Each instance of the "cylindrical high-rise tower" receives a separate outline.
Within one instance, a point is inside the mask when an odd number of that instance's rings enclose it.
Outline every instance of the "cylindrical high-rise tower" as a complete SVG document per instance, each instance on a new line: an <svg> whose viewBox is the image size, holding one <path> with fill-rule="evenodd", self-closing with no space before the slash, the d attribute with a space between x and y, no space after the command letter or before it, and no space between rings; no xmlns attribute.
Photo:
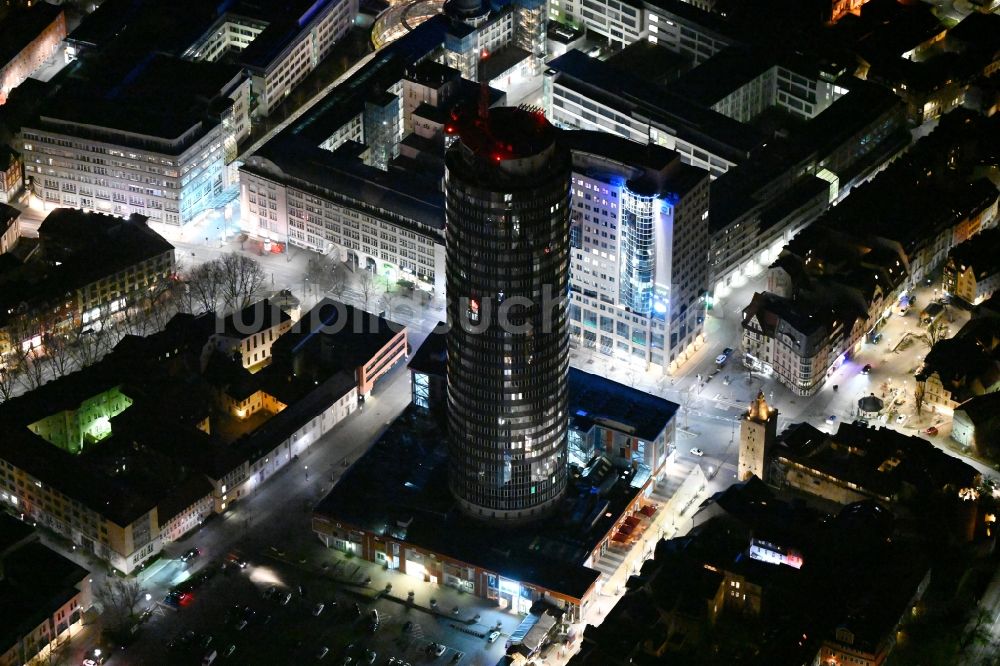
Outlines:
<svg viewBox="0 0 1000 666"><path fill-rule="evenodd" d="M568 334L567 315L570 155L543 114L503 107L458 121L445 129L459 137L446 156L448 347L448 414L450 437L450 486L464 511L477 518L515 522L542 516L559 499L566 486Z"/></svg>

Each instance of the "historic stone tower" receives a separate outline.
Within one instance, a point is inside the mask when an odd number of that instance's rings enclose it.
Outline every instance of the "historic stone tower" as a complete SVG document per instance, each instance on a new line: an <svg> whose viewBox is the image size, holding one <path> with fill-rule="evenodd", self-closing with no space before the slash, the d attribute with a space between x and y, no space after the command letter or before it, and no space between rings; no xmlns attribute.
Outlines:
<svg viewBox="0 0 1000 666"><path fill-rule="evenodd" d="M767 404L762 390L751 403L748 412L741 421L740 434L740 444L738 464L738 479L745 482L752 475L764 480L769 450L776 440L777 432L778 411Z"/></svg>

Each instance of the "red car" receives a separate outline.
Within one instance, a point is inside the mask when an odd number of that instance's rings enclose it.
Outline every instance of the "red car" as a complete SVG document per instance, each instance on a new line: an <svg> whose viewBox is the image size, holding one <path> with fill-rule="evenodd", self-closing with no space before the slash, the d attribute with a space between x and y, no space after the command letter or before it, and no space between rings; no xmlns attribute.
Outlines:
<svg viewBox="0 0 1000 666"><path fill-rule="evenodd" d="M934 426L930 426L932 427L928 427L925 431L925 434L932 436L937 435L938 433L938 429Z"/></svg>

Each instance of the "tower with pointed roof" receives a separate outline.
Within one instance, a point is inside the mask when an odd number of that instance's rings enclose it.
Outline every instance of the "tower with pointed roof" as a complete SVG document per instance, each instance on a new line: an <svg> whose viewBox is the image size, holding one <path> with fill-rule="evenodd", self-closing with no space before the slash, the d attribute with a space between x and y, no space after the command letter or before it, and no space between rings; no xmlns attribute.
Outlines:
<svg viewBox="0 0 1000 666"><path fill-rule="evenodd" d="M738 479L744 481L755 475L765 481L765 471L768 452L775 441L777 436L778 410L768 404L762 390L750 404L748 411L741 421L740 432L740 445L738 463Z"/></svg>

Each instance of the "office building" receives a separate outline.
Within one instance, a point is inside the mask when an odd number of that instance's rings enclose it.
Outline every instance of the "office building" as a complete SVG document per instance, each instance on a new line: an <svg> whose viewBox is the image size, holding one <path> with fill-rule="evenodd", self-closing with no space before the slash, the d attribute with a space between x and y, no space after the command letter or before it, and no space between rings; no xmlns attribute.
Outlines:
<svg viewBox="0 0 1000 666"><path fill-rule="evenodd" d="M569 195L571 159L557 132L540 113L502 107L461 118L450 129L458 138L446 155L447 291L449 320L453 322L448 335L448 413L451 444L449 482L463 510L476 517L509 522L533 518L551 509L566 489L566 445L568 342L567 309L569 242Z"/></svg>
<svg viewBox="0 0 1000 666"><path fill-rule="evenodd" d="M579 620L594 604L635 543L651 536L664 508L655 490L674 458L676 404L575 368L568 371L568 426L573 474L568 475L563 497L546 517L498 532L497 524L466 514L448 484L450 471L446 413L447 334L432 333L414 356L411 366L414 403L348 471L313 511L313 531L325 545L425 581L451 586L492 602L504 610L524 615L540 600L563 611L569 621ZM426 394L422 387L439 387Z"/></svg>
<svg viewBox="0 0 1000 666"><path fill-rule="evenodd" d="M194 62L221 62L235 65L245 72L250 81L251 94L246 101L248 117L236 119L235 131L240 139L249 133L249 117L269 115L327 55L353 24L358 11L358 0L278 0L266 2L247 0L208 4L197 0L106 0L71 33L67 40L67 59L85 59L93 54L120 50L131 54L131 59L140 60L144 54L156 51Z"/></svg>
<svg viewBox="0 0 1000 666"><path fill-rule="evenodd" d="M39 1L24 7L14 7L0 22L0 105L4 104L10 92L43 65L57 50L66 35L66 22L64 10L61 6L43 1Z"/></svg>
<svg viewBox="0 0 1000 666"><path fill-rule="evenodd" d="M250 128L246 119L250 90L249 82L238 67L216 63L195 63L162 54L152 54L129 67L83 66L82 77L58 88L53 86L36 115L19 129L15 146L23 155L26 176L32 181L32 190L47 208L66 206L123 216L140 214L152 221L172 225L186 224L208 209L229 184L226 165L226 146L234 147L239 138L236 127ZM170 104L150 103L170 99Z"/></svg>
<svg viewBox="0 0 1000 666"><path fill-rule="evenodd" d="M598 353L609 360L672 373L703 340L705 294L710 280L706 263L708 245L709 173L683 163L677 153L655 145L642 147L622 138L591 131L568 131L563 134L573 156L570 279L570 337L572 346Z"/></svg>
<svg viewBox="0 0 1000 666"><path fill-rule="evenodd" d="M244 67L251 79L252 103L250 111L252 116L267 116L314 70L352 26L358 11L358 0L291 0L261 3L250 0L220 5L226 9L184 53L184 57L197 61L233 60Z"/></svg>

